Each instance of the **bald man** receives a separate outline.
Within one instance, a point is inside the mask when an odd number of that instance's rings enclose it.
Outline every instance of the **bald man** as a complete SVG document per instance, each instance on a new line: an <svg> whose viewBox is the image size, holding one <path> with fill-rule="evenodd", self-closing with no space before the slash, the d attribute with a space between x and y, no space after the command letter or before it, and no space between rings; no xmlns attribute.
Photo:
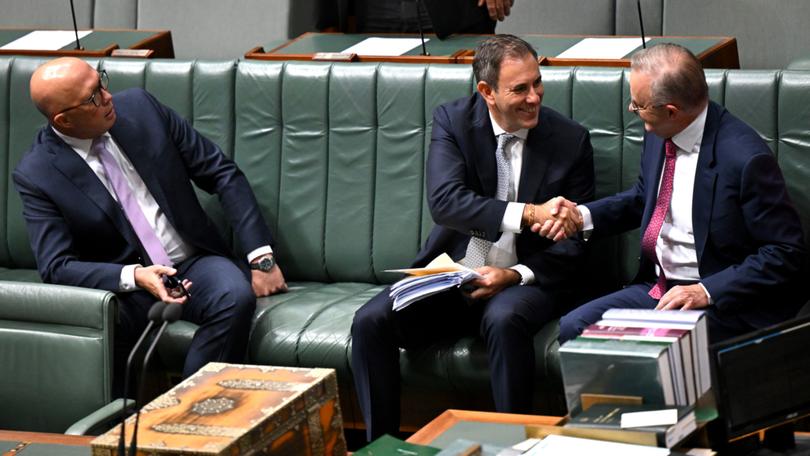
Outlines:
<svg viewBox="0 0 810 456"><path fill-rule="evenodd" d="M121 365L135 339L145 327L148 309L157 300L183 305L182 319L199 324L182 371L187 377L209 361L242 362L257 297L286 290L285 278L273 258L272 237L245 176L217 145L201 135L184 119L142 89L129 89L113 95L107 90L108 75L75 58L60 58L39 66L30 79L31 100L48 120L12 175L23 202L23 212L39 272L44 282L108 290L116 293L120 303L115 345L116 387L121 387ZM194 186L218 196L244 254L234 254L203 210L195 194ZM179 278L189 293L165 289L165 276Z"/></svg>

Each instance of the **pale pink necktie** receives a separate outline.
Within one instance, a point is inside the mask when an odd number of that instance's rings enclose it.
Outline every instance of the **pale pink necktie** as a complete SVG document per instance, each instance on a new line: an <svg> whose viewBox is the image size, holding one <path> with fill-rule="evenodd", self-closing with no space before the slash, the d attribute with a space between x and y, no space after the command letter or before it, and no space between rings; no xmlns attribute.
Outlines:
<svg viewBox="0 0 810 456"><path fill-rule="evenodd" d="M98 156L110 183L126 216L153 264L173 265L154 230L147 220L129 184L124 176L120 167L106 146L107 140L106 135L94 139L91 148L91 153Z"/></svg>
<svg viewBox="0 0 810 456"><path fill-rule="evenodd" d="M677 148L670 138L665 141L665 161L663 173L657 200L653 213L646 230L643 236L641 245L643 254L659 266L660 273L656 283L651 289L648 294L655 299L660 299L666 291L666 278L663 270L660 266L656 253L656 244L664 221L670 206L673 189L673 185Z"/></svg>

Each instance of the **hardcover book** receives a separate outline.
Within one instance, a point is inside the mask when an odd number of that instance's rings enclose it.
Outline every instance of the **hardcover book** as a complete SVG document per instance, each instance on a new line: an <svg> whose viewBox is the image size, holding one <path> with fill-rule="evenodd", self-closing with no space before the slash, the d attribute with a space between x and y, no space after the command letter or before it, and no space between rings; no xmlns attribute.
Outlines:
<svg viewBox="0 0 810 456"><path fill-rule="evenodd" d="M615 441L668 448L672 448L689 436L697 427L694 410L690 407L676 407L678 419L675 424L625 428L621 428L622 414L649 411L656 411L667 407L657 404L635 405L619 404L597 404L571 417L564 427L580 429L582 434L573 436Z"/></svg>
<svg viewBox="0 0 810 456"><path fill-rule="evenodd" d="M584 393L641 397L644 403L676 405L675 391L669 359L669 347L665 345L640 341L607 339L592 339L580 337L562 345L559 351L560 361L569 413L576 413L582 409L580 395Z"/></svg>

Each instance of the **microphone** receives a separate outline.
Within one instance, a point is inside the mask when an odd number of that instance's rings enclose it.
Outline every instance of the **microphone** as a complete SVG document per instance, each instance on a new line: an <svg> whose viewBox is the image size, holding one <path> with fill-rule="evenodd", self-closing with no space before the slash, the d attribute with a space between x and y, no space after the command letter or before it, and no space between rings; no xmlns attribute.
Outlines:
<svg viewBox="0 0 810 456"><path fill-rule="evenodd" d="M642 45L643 49L646 49L646 42L643 23L642 13L640 0L637 0L637 6L639 21L641 38L642 40Z"/></svg>
<svg viewBox="0 0 810 456"><path fill-rule="evenodd" d="M123 391L124 401L122 408L121 429L119 438L118 453L119 456L125 456L125 427L126 409L129 387L130 368L135 355L155 324L160 324L163 320L163 314L166 307L166 303L162 301L156 301L149 310L147 316L149 321L145 329L133 347L128 356L125 370L124 387Z"/></svg>
<svg viewBox="0 0 810 456"><path fill-rule="evenodd" d="M417 16L416 20L418 29L420 34L422 53L423 56L430 56L430 53L426 49L424 33L421 20L421 9L420 7L422 0L416 0L416 8Z"/></svg>
<svg viewBox="0 0 810 456"><path fill-rule="evenodd" d="M140 405L138 402L143 390L143 378L146 372L146 368L161 336L168 325L180 319L183 310L182 305L176 303L166 304L161 316L163 322L148 349L144 357L141 369L142 374L139 378L138 396L136 396L136 408L137 408L134 425L132 439L130 443L130 455L136 455L137 451L137 436L140 413Z"/></svg>
<svg viewBox="0 0 810 456"><path fill-rule="evenodd" d="M82 50L79 39L78 35L78 31L75 13L74 3L73 0L70 0L71 13L72 13L73 26L75 35L76 45L75 49L78 50Z"/></svg>

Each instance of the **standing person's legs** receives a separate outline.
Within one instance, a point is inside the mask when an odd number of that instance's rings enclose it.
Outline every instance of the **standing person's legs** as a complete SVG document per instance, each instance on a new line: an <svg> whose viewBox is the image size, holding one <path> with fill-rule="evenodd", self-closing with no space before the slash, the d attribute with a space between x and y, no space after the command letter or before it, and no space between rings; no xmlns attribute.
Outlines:
<svg viewBox="0 0 810 456"><path fill-rule="evenodd" d="M599 321L606 310L613 308L631 308L654 309L659 302L648 295L651 284L631 284L623 289L591 301L573 310L561 318L559 342L563 343L578 336L589 325Z"/></svg>
<svg viewBox="0 0 810 456"><path fill-rule="evenodd" d="M251 321L255 310L256 298L249 280L244 271L237 266L231 259L218 256L201 256L190 259L178 266L178 277L192 281L189 300L184 304L182 319L199 325L193 339L184 365L183 376L188 377L210 361L217 361L235 363L243 362L246 353Z"/></svg>
<svg viewBox="0 0 810 456"><path fill-rule="evenodd" d="M531 413L533 409L533 399L535 372L534 336L544 325L559 314L558 308L566 304L556 300L554 295L546 292L535 286L513 286L503 290L484 304L480 327L480 331L486 342L488 349L493 395L497 411L509 413Z"/></svg>

